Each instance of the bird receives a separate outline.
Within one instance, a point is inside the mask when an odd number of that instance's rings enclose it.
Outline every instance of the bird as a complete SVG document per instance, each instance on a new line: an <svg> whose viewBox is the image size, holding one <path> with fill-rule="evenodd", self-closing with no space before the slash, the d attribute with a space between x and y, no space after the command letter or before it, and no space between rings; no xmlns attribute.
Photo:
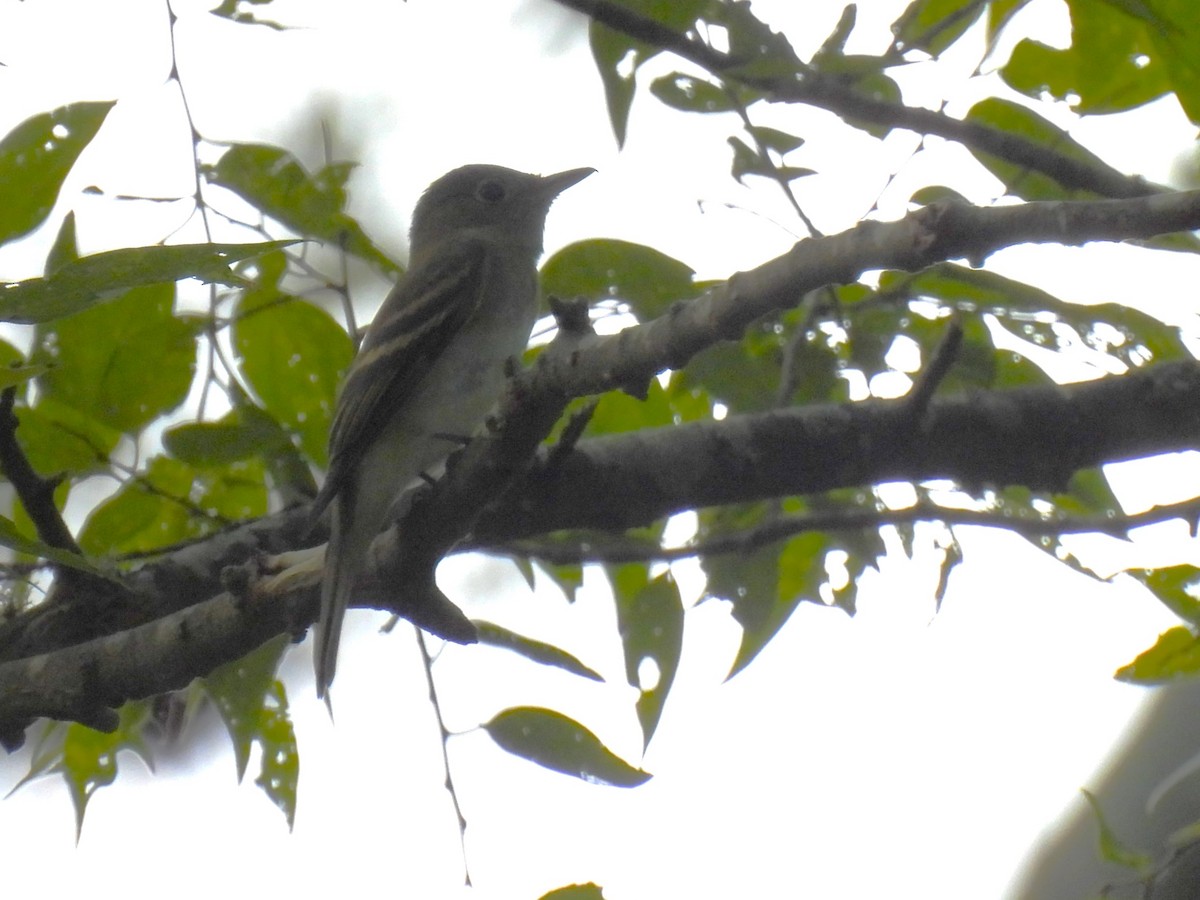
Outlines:
<svg viewBox="0 0 1200 900"><path fill-rule="evenodd" d="M329 444L329 468L311 512L314 522L328 510L331 528L322 577L320 612L315 631L314 666L318 697L326 698L335 673L341 628L357 580L366 568L369 544L389 522L389 510L401 494L479 427L503 390L507 362L525 349L538 314L537 261L542 251L545 218L556 196L595 171L581 167L542 177L494 165L473 164L454 169L433 182L418 200L411 219L409 267L384 300L344 378L335 407Z"/></svg>

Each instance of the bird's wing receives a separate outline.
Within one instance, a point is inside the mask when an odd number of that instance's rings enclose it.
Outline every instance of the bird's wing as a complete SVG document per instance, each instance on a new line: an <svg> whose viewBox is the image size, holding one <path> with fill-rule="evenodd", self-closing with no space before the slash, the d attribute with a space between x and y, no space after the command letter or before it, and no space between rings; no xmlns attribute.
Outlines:
<svg viewBox="0 0 1200 900"><path fill-rule="evenodd" d="M484 245L477 240L458 240L441 248L428 263L408 272L389 294L371 326L343 384L331 430L329 474L313 506L313 518L317 518L345 484L365 450L418 383L452 335L470 318L479 305L486 279Z"/></svg>

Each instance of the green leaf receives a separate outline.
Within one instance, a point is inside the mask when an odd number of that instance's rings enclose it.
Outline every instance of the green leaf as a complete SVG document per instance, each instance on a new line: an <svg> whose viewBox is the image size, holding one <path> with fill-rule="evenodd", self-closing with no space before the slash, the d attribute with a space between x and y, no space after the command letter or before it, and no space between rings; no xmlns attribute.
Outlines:
<svg viewBox="0 0 1200 900"><path fill-rule="evenodd" d="M1063 350L1071 346L1054 326L1056 322L1070 325L1083 343L1133 367L1144 365L1148 360L1163 361L1192 358L1177 326L1168 325L1138 310L1116 303L1085 305L1066 302L1043 290L989 271L972 269L951 263L940 263L914 275L886 272L880 278L880 291L912 298L933 298L966 312L989 312L1011 324L1018 335L1039 345Z"/></svg>
<svg viewBox="0 0 1200 900"><path fill-rule="evenodd" d="M743 184L746 175L755 175L783 182L789 182L798 178L815 174L815 170L807 168L778 165L736 137L729 137L727 141L733 150L733 161L731 167L731 174L738 182Z"/></svg>
<svg viewBox="0 0 1200 900"><path fill-rule="evenodd" d="M1014 102L994 97L977 102L967 113L964 121L1024 138L1050 154L1064 156L1093 170L1099 178L1124 178L1122 174L1076 141L1067 133L1040 115ZM1096 197L1091 191L1065 187L1048 175L968 147L976 158L1004 184L1008 193L1026 200L1089 199Z"/></svg>
<svg viewBox="0 0 1200 900"><path fill-rule="evenodd" d="M603 84L610 121L619 148L623 147L626 137L629 112L636 89L636 74L639 67L660 52L659 48L635 39L593 20L589 23L589 42L594 62ZM707 0L627 0L624 5L641 14L677 31L684 31L693 26L700 12L708 6Z"/></svg>
<svg viewBox="0 0 1200 900"><path fill-rule="evenodd" d="M731 412L761 412L780 405L780 391L784 376L785 359L789 362L793 390L783 403L820 402L846 399L847 384L838 377L839 361L825 336L818 332L808 332L801 341L794 341L793 329L802 327L803 313L797 310L787 312L778 320L764 319L750 326L739 342L723 342L707 348L694 356L682 370L681 387L703 390L710 398L723 404Z"/></svg>
<svg viewBox="0 0 1200 900"><path fill-rule="evenodd" d="M1137 26L1109 27L1108 20L1125 18L1105 9L1104 4L1090 3L1089 15L1073 16L1074 32L1072 46L1066 49L1054 48L1032 39L1025 39L1016 46L1008 62L1001 70L1001 76L1011 88L1038 99L1045 93L1067 102L1080 114L1101 114L1125 110L1142 105L1170 90L1170 84L1164 67L1146 52L1151 49L1149 37ZM1149 60L1139 67L1137 59Z"/></svg>
<svg viewBox="0 0 1200 900"><path fill-rule="evenodd" d="M292 241L274 241L250 244L199 244L126 248L95 254L64 265L48 277L0 284L0 321L27 324L43 323L82 311L95 304L123 295L129 288L195 278L207 283L240 284L243 280L229 269L231 263L290 245Z"/></svg>
<svg viewBox="0 0 1200 900"><path fill-rule="evenodd" d="M493 623L474 619L479 643L510 650L540 664L556 667L595 681L604 681L603 677L592 669L585 665L574 656L555 646L525 636Z"/></svg>
<svg viewBox="0 0 1200 900"><path fill-rule="evenodd" d="M748 547L740 552L713 554L699 558L706 577L706 595L732 603L734 618L743 630L742 641L728 677L732 677L746 667L778 632L801 601L822 603L819 591L826 578L824 559L832 545L825 533L811 532L780 542ZM774 504L761 503L707 510L700 512L698 543L735 533L750 534L772 516L777 508Z"/></svg>
<svg viewBox="0 0 1200 900"><path fill-rule="evenodd" d="M1130 575L1143 583L1173 613L1193 626L1200 627L1200 599L1197 598L1196 589L1200 584L1200 568L1185 564L1176 566L1139 572L1131 570Z"/></svg>
<svg viewBox="0 0 1200 900"><path fill-rule="evenodd" d="M1053 494L1051 500L1057 510L1064 514L1100 516L1114 515L1120 513L1122 508L1111 488L1109 481L1102 468L1079 469L1071 476L1066 491Z"/></svg>
<svg viewBox="0 0 1200 900"><path fill-rule="evenodd" d="M287 27L276 21L259 18L254 12L241 9L243 2L252 6L265 6L272 0L222 0L220 5L210 10L210 13L216 16L226 18L236 23L262 26L275 30L286 30Z"/></svg>
<svg viewBox="0 0 1200 900"><path fill-rule="evenodd" d="M612 580L616 602L618 629L622 642L628 684L640 691L636 706L645 747L655 732L678 667L682 647L684 611L678 588L668 570L649 582L646 565L626 565L617 570Z"/></svg>
<svg viewBox="0 0 1200 900"><path fill-rule="evenodd" d="M260 715L261 721L259 740L262 750L262 765L260 773L254 782L285 815L289 828L293 827L296 808L300 761L294 729L288 713L286 690L282 682L276 680L268 692L267 701Z"/></svg>
<svg viewBox="0 0 1200 900"><path fill-rule="evenodd" d="M100 732L73 722L66 727L60 755L52 770L61 774L69 789L75 810L77 842L80 835L87 805L97 790L112 784L116 779L118 772L118 754L124 750L131 750L152 768L152 756L142 737L142 730L148 718L148 705L145 701L125 704L120 710L118 727L111 733Z"/></svg>
<svg viewBox="0 0 1200 900"><path fill-rule="evenodd" d="M615 300L627 303L639 319L644 321L664 313L674 301L694 296L697 291L693 270L685 264L650 247L615 239L594 239L571 244L552 256L540 270L543 294L567 298L582 296L592 301Z"/></svg>
<svg viewBox="0 0 1200 900"><path fill-rule="evenodd" d="M993 44L996 38L1006 25L1011 21L1013 16L1031 1L1029 0L991 0L988 5L988 39L989 45Z"/></svg>
<svg viewBox="0 0 1200 900"><path fill-rule="evenodd" d="M823 561L830 547L828 537L822 533L813 532L792 538L784 544L777 557L777 582L771 594L753 596L749 594L735 605L734 616L743 629L743 637L730 673L730 678L746 667L781 629L801 601L820 602L819 588L827 580Z"/></svg>
<svg viewBox="0 0 1200 900"><path fill-rule="evenodd" d="M345 185L354 167L351 163L332 163L310 175L293 155L278 147L254 144L233 144L215 165L204 167L204 175L211 182L237 194L257 209L300 235L316 238L337 246L375 266L385 277L394 278L404 271L370 240L357 222L344 212L348 201Z"/></svg>
<svg viewBox="0 0 1200 900"><path fill-rule="evenodd" d="M91 512L78 537L80 545L90 555L116 555L147 552L213 532L227 523L266 514L267 494L261 463L256 460L235 462L219 467L197 468L175 459L160 456L152 459L140 477L130 480Z"/></svg>
<svg viewBox="0 0 1200 900"><path fill-rule="evenodd" d="M282 492L285 503L298 498L310 498L316 494L315 481L307 463L284 428L268 414L246 399L217 422L187 422L168 430L163 435L164 446L169 454L196 467L214 469L229 467L238 462L256 460L265 462L274 486Z"/></svg>
<svg viewBox="0 0 1200 900"><path fill-rule="evenodd" d="M565 886L551 891L543 895L539 900L604 900L602 889L594 883L588 883Z"/></svg>
<svg viewBox="0 0 1200 900"><path fill-rule="evenodd" d="M294 731L289 715L285 689L275 676L280 661L289 644L288 636L282 634L241 659L219 667L202 680L205 691L217 707L234 746L239 782L244 777L253 743L261 746L262 767L256 783L285 815L290 828L294 821L299 773L299 758Z"/></svg>
<svg viewBox="0 0 1200 900"><path fill-rule="evenodd" d="M903 49L921 49L936 57L961 37L986 9L987 3L976 0L914 0L891 28Z"/></svg>
<svg viewBox="0 0 1200 900"><path fill-rule="evenodd" d="M47 477L67 473L78 475L99 471L107 468L107 457L120 439L120 432L98 420L50 397L45 397L34 407L17 407L18 422L17 439L27 457L38 473Z"/></svg>
<svg viewBox="0 0 1200 900"><path fill-rule="evenodd" d="M58 320L51 326L38 328L39 351L33 359L52 366L38 382L46 395L120 431L134 433L185 401L195 373L195 339L202 326L198 319L185 319L174 315L175 285L168 283L133 288L117 299Z"/></svg>
<svg viewBox="0 0 1200 900"><path fill-rule="evenodd" d="M651 93L667 106L685 112L708 113L727 112L737 108L734 98L721 85L678 72L674 72L655 79L650 86Z"/></svg>
<svg viewBox="0 0 1200 900"><path fill-rule="evenodd" d="M624 787L634 787L645 783L652 775L629 765L607 749L593 733L577 722L552 710L530 707L517 707L503 710L482 727L502 749L549 769L596 784Z"/></svg>
<svg viewBox="0 0 1200 900"><path fill-rule="evenodd" d="M1166 69L1177 99L1192 123L1200 125L1200 61L1197 57L1197 49L1200 45L1200 7L1191 0L1155 0L1153 13L1158 22L1146 29L1157 52L1155 56L1161 60Z"/></svg>
<svg viewBox="0 0 1200 900"><path fill-rule="evenodd" d="M823 42L816 55L816 59L831 58L844 55L846 44L856 24L857 18L857 6L851 3L845 6L834 29Z"/></svg>
<svg viewBox="0 0 1200 900"><path fill-rule="evenodd" d="M628 119L636 87L636 72L639 66L658 52L647 45L636 41L591 19L589 26L589 42L594 62L603 84L610 121L618 147L624 147L626 136Z"/></svg>
<svg viewBox="0 0 1200 900"><path fill-rule="evenodd" d="M623 433L649 428L676 424L676 414L666 392L657 381L650 381L646 399L641 400L619 392L612 392L602 395L588 424L586 434L594 436Z"/></svg>
<svg viewBox="0 0 1200 900"><path fill-rule="evenodd" d="M769 149L782 155L792 151L803 145L804 139L784 131L766 126L752 125L746 129L756 140Z"/></svg>
<svg viewBox="0 0 1200 900"><path fill-rule="evenodd" d="M251 458L281 444L291 447L286 435L268 416L248 414L243 409L234 409L217 421L187 422L169 429L163 433L164 448L174 457L195 466L210 467L224 465Z"/></svg>
<svg viewBox="0 0 1200 900"><path fill-rule="evenodd" d="M75 215L72 210L65 216L47 257L43 272L44 276L50 276L66 265L79 259L76 232L76 222Z"/></svg>
<svg viewBox="0 0 1200 900"><path fill-rule="evenodd" d="M117 581L113 574L97 567L84 557L67 550L53 547L37 539L27 537L23 534L14 521L4 516L0 516L0 545L32 557L42 558L59 565L63 565L102 578Z"/></svg>
<svg viewBox="0 0 1200 900"><path fill-rule="evenodd" d="M582 566L575 564L551 564L543 562L541 566L543 570L560 589L569 603L574 603L583 580L583 571Z"/></svg>
<svg viewBox="0 0 1200 900"><path fill-rule="evenodd" d="M1161 634L1153 647L1143 652L1131 663L1118 670L1115 675L1116 679L1131 683L1148 685L1165 683L1181 676L1193 676L1200 672L1200 639L1188 627L1176 626Z"/></svg>
<svg viewBox="0 0 1200 900"><path fill-rule="evenodd" d="M1124 845L1117 837L1103 815L1098 801L1092 793L1086 790L1081 790L1093 812L1099 832L1098 850L1102 859L1120 866L1131 869L1144 877L1154 871L1154 858L1148 854L1132 850Z"/></svg>
<svg viewBox="0 0 1200 900"><path fill-rule="evenodd" d="M54 207L65 179L81 152L95 136L115 101L73 103L26 119L0 141L0 245L33 231L45 221Z"/></svg>
<svg viewBox="0 0 1200 900"><path fill-rule="evenodd" d="M702 3L699 12L707 22L725 29L728 45L728 57L737 64L729 71L745 79L773 79L781 82L798 76L805 69L785 35L776 31L756 16L751 3ZM683 29L691 26L691 21L676 26ZM697 29L704 34L708 29Z"/></svg>
<svg viewBox="0 0 1200 900"><path fill-rule="evenodd" d="M248 764L253 743L258 739L261 722L259 717L264 708L266 694L275 683L276 670L289 643L287 635L280 635L238 660L219 666L201 680L204 690L216 707L233 744L239 782L243 779Z"/></svg>
<svg viewBox="0 0 1200 900"><path fill-rule="evenodd" d="M353 358L353 345L345 332L326 312L300 299L282 294L270 283L259 286L243 295L236 308L232 337L244 376L268 413L289 431L298 435L302 449L317 465L323 467L327 461L327 445L337 389L341 376ZM280 261L266 260L268 267Z"/></svg>

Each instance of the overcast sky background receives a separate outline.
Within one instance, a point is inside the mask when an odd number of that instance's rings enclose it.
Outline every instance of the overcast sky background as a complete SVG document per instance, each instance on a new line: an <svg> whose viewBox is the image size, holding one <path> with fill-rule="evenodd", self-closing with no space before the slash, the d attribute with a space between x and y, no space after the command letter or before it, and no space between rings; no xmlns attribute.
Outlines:
<svg viewBox="0 0 1200 900"><path fill-rule="evenodd" d="M441 752L411 629L377 637L382 615L353 613L336 686L336 725L314 697L308 645L293 650L283 666L303 761L295 832L252 784L236 786L232 756L209 716L199 744L160 757L157 777L126 757L120 782L92 800L78 849L68 792L53 778L30 784L0 805L0 832L10 890L90 890L95 897L163 890L184 898L224 891L336 889L363 896L531 898L564 883L598 881L612 900L681 896L879 896L918 884L923 898L998 897L1028 847L1092 774L1145 693L1111 681L1112 672L1150 644L1173 617L1125 580L1108 586L1066 571L1013 537L961 528L965 557L936 616L928 560L888 557L881 575L865 579L857 618L805 604L750 669L723 684L739 638L724 605L709 602L689 611L683 662L657 735L642 763L656 778L633 792L599 787L545 771L499 751L475 725L509 704L549 705L580 720L635 764L641 745L602 579L592 576L574 607L545 583L531 596L511 562L487 559L443 565L441 586L470 613L564 645L609 679L597 686L487 648L447 648L434 667L450 728L467 732L450 743L476 891L463 890L457 830L440 769ZM590 164L600 171L561 198L547 224L547 252L584 237L609 236L650 244L717 278L782 253L800 234L780 197L761 182L742 189L727 177L729 120L674 114L639 94L623 153L615 149L581 19L546 2L279 2L261 12L301 29L276 34L207 16L204 3L179 2L180 71L199 129L208 139L275 142L320 165L320 120L330 123L336 157L358 159L351 210L380 244L402 256L409 212L421 189L446 169L485 160L541 173ZM100 4L68 0L0 1L0 132L63 102L112 98L120 101L72 176L46 232L0 251L0 280L36 276L62 212L76 209L83 252L154 242L185 219L186 204L123 204L78 193L94 183L110 194L181 195L191 190L187 135L170 69L163 0ZM915 136L895 133L880 146L815 110L756 110L756 119L809 137L794 162L822 173L798 184L801 203L824 232L846 229L871 209L891 172L901 173L879 202L880 217L896 218L915 185L935 179L985 203L1000 190L960 149L934 142L914 159ZM988 265L1032 280L1066 299L1126 300L1147 295L1139 250L1103 246L1071 250L1017 249L995 255ZM1117 167L1163 181L1194 133L1171 101L1118 122L1088 122L1074 131ZM1192 454L1110 468L1121 496L1135 509L1192 495L1200 478ZM804 3L802 28L789 2L754 4L806 57L834 26L838 4ZM978 59L958 53L904 74L911 100L972 69ZM874 2L851 49L877 53L902 2ZM1199 283L1196 260L1180 255L1157 261L1166 285ZM1055 2L1033 2L1024 16L1065 36L1065 16ZM0 790L18 781L28 756L0 762ZM1185 539L1170 523L1141 538L1162 546ZM976 84L950 100L949 112L960 115L984 88ZM359 295L377 302L386 286L362 275ZM698 588L693 566L677 571L693 595Z"/></svg>

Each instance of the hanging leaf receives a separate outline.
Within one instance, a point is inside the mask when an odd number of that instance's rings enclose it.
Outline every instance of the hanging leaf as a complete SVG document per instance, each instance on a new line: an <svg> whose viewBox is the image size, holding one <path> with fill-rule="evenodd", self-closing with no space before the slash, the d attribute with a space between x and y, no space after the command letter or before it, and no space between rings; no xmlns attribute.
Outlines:
<svg viewBox="0 0 1200 900"><path fill-rule="evenodd" d="M474 619L479 643L510 650L540 664L552 666L595 681L604 681L602 676L579 661L576 657L557 647L519 634L494 623Z"/></svg>
<svg viewBox="0 0 1200 900"><path fill-rule="evenodd" d="M651 775L626 763L606 748L594 734L574 720L548 709L528 707L515 707L503 711L482 726L499 746L509 752L557 772L570 775L592 783L623 787L633 787L645 783Z"/></svg>

